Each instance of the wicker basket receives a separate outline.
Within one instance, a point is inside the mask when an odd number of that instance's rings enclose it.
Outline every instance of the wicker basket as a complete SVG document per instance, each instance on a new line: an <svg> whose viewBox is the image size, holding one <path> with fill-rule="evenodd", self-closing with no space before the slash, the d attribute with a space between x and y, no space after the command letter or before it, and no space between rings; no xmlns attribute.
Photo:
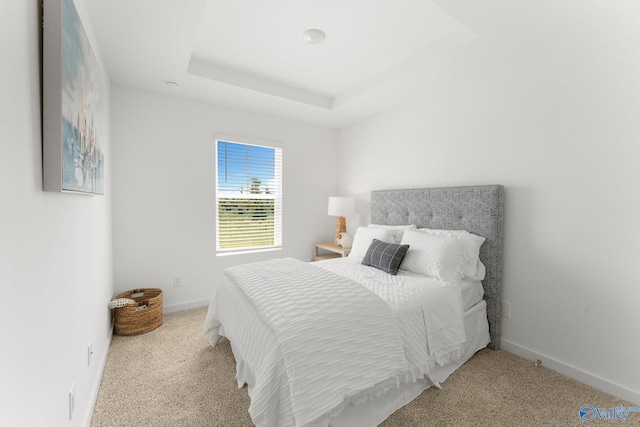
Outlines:
<svg viewBox="0 0 640 427"><path fill-rule="evenodd" d="M117 335L129 336L143 334L153 330L160 326L163 322L163 298L161 289L153 288L143 288L125 292L114 297L114 299L123 298L133 299L136 302L122 307L114 308L114 333Z"/></svg>

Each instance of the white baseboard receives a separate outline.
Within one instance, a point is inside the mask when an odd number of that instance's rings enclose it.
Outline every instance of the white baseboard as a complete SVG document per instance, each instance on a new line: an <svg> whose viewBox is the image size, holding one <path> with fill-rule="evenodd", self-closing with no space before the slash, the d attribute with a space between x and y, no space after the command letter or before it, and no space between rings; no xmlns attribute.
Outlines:
<svg viewBox="0 0 640 427"><path fill-rule="evenodd" d="M640 393L634 391L613 383L602 378L573 367L550 357L506 340L501 339L501 349L532 361L538 360L542 360L542 366L546 367L561 374L593 387L634 404L640 404ZM597 402L585 402L585 404L597 404Z"/></svg>
<svg viewBox="0 0 640 427"><path fill-rule="evenodd" d="M205 300L201 300L184 303L170 305L168 306L165 305L163 308L163 313L167 314L168 313L178 312L181 311L208 306L211 300L207 299Z"/></svg>
<svg viewBox="0 0 640 427"><path fill-rule="evenodd" d="M86 427L90 427L92 418L97 400L98 395L106 364L113 336L113 320L111 323L111 331L106 345L105 350L102 355L100 367L99 372L94 383L89 396L89 403L85 412L81 425Z"/></svg>

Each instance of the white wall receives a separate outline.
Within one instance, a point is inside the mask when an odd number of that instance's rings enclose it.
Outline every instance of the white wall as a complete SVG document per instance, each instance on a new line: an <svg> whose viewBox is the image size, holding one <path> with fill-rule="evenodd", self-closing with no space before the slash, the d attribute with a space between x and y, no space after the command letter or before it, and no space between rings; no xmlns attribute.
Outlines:
<svg viewBox="0 0 640 427"><path fill-rule="evenodd" d="M4 1L0 15L0 79L2 87L0 102L0 258L0 285L3 303L0 313L0 426L85 426L91 414L109 344L111 320L107 305L113 294L112 271L110 158L108 138L106 134L105 158L107 163L104 197L42 192L41 82L41 1ZM76 404L73 419L68 421L68 392L75 382ZM81 0L77 7L90 37L92 33ZM93 343L94 354L91 366L87 366L87 345ZM103 92L109 93L108 83Z"/></svg>
<svg viewBox="0 0 640 427"><path fill-rule="evenodd" d="M117 85L112 85L113 154L114 170L113 182L114 260L116 292L122 292L139 287L157 287L163 289L165 310L170 311L208 304L214 286L221 278L224 268L235 264L279 257L293 257L304 260L312 260L314 242L332 240L335 219L327 215L327 199L337 191L337 131L223 108ZM262 253L217 257L215 251L215 184L214 133L221 133L274 141L283 148L283 250ZM173 288L174 275L183 276L183 287Z"/></svg>
<svg viewBox="0 0 640 427"><path fill-rule="evenodd" d="M627 44L595 45L586 50L539 57L537 52L522 52L517 56L479 41L434 63L429 73L424 74L423 97L395 109L340 131L340 186L345 195L355 195L360 212L369 211L369 191L378 189L487 184L505 184L504 300L511 303L511 318L503 320L503 347L525 356L543 359L543 364L640 404L640 309L638 262L640 234L640 85L635 71L640 65L640 55Z"/></svg>

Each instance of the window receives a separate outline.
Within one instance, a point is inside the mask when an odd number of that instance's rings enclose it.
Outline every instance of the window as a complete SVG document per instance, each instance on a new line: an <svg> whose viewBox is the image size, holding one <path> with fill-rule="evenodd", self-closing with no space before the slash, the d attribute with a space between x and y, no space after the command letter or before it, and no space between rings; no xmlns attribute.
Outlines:
<svg viewBox="0 0 640 427"><path fill-rule="evenodd" d="M258 250L275 249L281 247L282 188L282 148L248 144L224 139L216 139L216 246L218 255Z"/></svg>

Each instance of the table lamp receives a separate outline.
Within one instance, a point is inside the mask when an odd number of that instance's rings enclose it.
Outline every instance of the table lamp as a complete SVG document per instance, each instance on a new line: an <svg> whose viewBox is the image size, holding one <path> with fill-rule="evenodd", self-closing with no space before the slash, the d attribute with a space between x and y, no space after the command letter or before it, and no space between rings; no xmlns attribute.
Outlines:
<svg viewBox="0 0 640 427"><path fill-rule="evenodd" d="M337 216L334 241L337 245L337 241L341 232L347 232L345 216L354 214L355 210L355 202L353 198L341 197L329 197L328 210L328 215L333 216Z"/></svg>

